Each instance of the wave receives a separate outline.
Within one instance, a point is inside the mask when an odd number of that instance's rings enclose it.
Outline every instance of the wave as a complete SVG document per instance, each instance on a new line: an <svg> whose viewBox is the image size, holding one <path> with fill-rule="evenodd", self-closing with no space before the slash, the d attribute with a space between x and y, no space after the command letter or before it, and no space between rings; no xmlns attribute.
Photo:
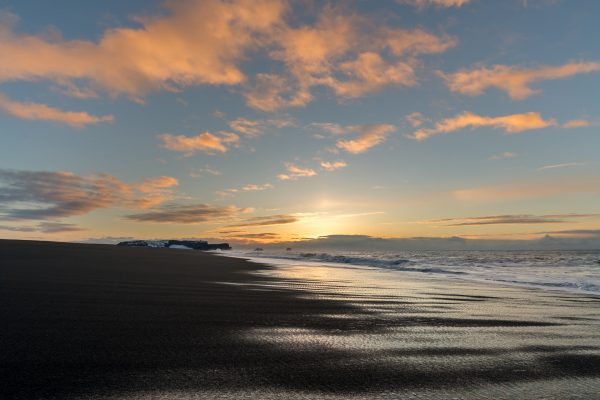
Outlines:
<svg viewBox="0 0 600 400"><path fill-rule="evenodd" d="M470 251L384 252L238 252L229 255L277 264L312 265L323 263L344 267L373 267L385 270L425 274L518 285L541 288L558 289L594 293L600 293L600 251L576 252L527 251L519 252L495 251Z"/></svg>

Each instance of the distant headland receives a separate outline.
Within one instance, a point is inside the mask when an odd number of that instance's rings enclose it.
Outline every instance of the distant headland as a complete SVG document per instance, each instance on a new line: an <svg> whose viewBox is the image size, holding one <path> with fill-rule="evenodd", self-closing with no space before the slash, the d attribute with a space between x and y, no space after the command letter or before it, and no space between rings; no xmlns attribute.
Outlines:
<svg viewBox="0 0 600 400"><path fill-rule="evenodd" d="M210 244L206 241L198 240L132 240L128 241L123 241L116 244L119 246L142 247L167 248L189 249L200 250L231 250L230 244L226 243Z"/></svg>

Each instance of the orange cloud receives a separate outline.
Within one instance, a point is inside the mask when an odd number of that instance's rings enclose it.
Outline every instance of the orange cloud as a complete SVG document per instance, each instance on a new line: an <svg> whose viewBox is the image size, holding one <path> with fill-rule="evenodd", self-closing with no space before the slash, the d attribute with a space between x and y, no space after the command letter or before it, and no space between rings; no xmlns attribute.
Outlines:
<svg viewBox="0 0 600 400"><path fill-rule="evenodd" d="M600 71L600 62L575 62L557 66L540 66L536 68L526 68L500 65L496 65L490 68L484 67L471 70L462 70L449 74L439 73L451 91L472 96L481 95L489 87L495 87L506 92L512 99L524 99L540 91L531 88L530 84L537 81L563 79L578 74Z"/></svg>
<svg viewBox="0 0 600 400"><path fill-rule="evenodd" d="M244 228L257 227L277 225L281 225L294 223L300 221L300 217L293 215L282 214L284 215L275 215L258 217L254 217L246 219L235 224L229 225L226 227L233 228Z"/></svg>
<svg viewBox="0 0 600 400"><path fill-rule="evenodd" d="M92 124L96 124L102 122L112 122L115 118L111 115L99 116L91 115L85 112L81 112L63 111L59 109L51 107L45 104L26 102L18 102L10 99L5 96L0 94L0 108L10 115L21 119L32 120L42 120L53 121L67 124L79 128Z"/></svg>
<svg viewBox="0 0 600 400"><path fill-rule="evenodd" d="M415 72L422 63L416 57L423 54L440 53L456 45L456 40L446 35L435 35L420 28L412 29L390 28L374 18L347 11L343 6L327 5L319 8L316 22L297 26L286 18L290 6L286 0L196 0L182 1L166 0L166 14L150 17L136 17L134 21L142 26L106 29L97 41L54 39L17 33L10 22L0 23L0 54L4 55L0 75L0 82L50 80L59 85L62 92L81 98L94 97L101 91L113 96L124 95L141 102L148 92L159 90L176 91L191 85L244 85L244 95L249 106L266 111L306 105L313 99L312 90L318 86L327 87L343 98L352 98L377 91L387 86L404 86L416 84ZM282 73L258 73L254 79L248 79L240 65L252 53L263 54L284 65Z"/></svg>
<svg viewBox="0 0 600 400"><path fill-rule="evenodd" d="M475 188L461 189L450 192L451 197L459 200L470 201L501 201L528 198L548 197L579 193L595 193L600 191L600 180L596 177L589 178L585 177L580 177L576 178L571 177L563 179L515 183Z"/></svg>
<svg viewBox="0 0 600 400"><path fill-rule="evenodd" d="M343 161L327 162L323 161L322 160L320 164L323 169L324 169L328 171L332 171L343 168L347 166L347 163Z"/></svg>
<svg viewBox="0 0 600 400"><path fill-rule="evenodd" d="M240 188L234 188L228 189L221 191L216 192L217 195L223 197L228 197L240 192L248 192L261 191L271 189L275 187L269 183L264 184L248 184Z"/></svg>
<svg viewBox="0 0 600 400"><path fill-rule="evenodd" d="M423 140L436 135L453 132L465 128L473 128L485 126L490 126L495 128L502 129L507 133L511 134L529 130L545 128L551 126L555 126L556 122L554 119L544 120L538 112L531 112L519 114L515 114L497 117L484 117L469 112L465 112L455 117L449 118L437 123L434 128L421 129L415 132L412 138L418 140Z"/></svg>
<svg viewBox="0 0 600 400"><path fill-rule="evenodd" d="M297 87L294 83L292 78L288 78L280 75L274 74L261 73L256 76L255 81L244 93L247 105L251 107L259 110L271 112L282 108L306 106L313 98L306 81L301 87Z"/></svg>
<svg viewBox="0 0 600 400"><path fill-rule="evenodd" d="M587 126L596 125L589 121L588 121L584 119L573 119L569 121L568 121L563 124L563 128L568 128L566 129L573 128L582 128Z"/></svg>
<svg viewBox="0 0 600 400"><path fill-rule="evenodd" d="M296 27L285 26L275 38L275 49L268 54L275 60L283 62L287 71L280 74L259 74L255 82L247 87L245 94L249 106L265 111L272 111L280 108L304 106L313 99L312 88L319 86L330 88L341 98L353 98L377 91L387 86L408 86L416 84L415 71L420 64L416 59L416 55L442 52L455 45L457 40L446 35L436 36L419 28L410 30L398 28L390 28L368 17L348 12L341 7L326 6L321 9L316 24Z"/></svg>
<svg viewBox="0 0 600 400"><path fill-rule="evenodd" d="M282 240L282 236L277 233L268 232L252 233L246 233L243 231L221 231L220 234L228 240L232 240L244 242L246 244L264 244L277 242Z"/></svg>
<svg viewBox="0 0 600 400"><path fill-rule="evenodd" d="M175 178L167 176L161 176L159 177L146 179L139 183L130 185L131 189L136 190L144 195L142 197L134 199L134 204L139 208L146 208L153 207L173 198L173 194L171 188L179 185L179 181Z"/></svg>
<svg viewBox="0 0 600 400"><path fill-rule="evenodd" d="M457 39L447 35L438 36L430 33L421 28L409 30L400 28L388 28L384 29L386 45L392 53L397 56L410 55L442 53L455 46L459 43Z"/></svg>
<svg viewBox="0 0 600 400"><path fill-rule="evenodd" d="M125 188L124 205L129 208L147 208L156 206L173 199L175 195L173 191L174 187L179 185L179 181L175 178L167 176L161 176L159 177L146 179L138 183L126 184Z"/></svg>
<svg viewBox="0 0 600 400"><path fill-rule="evenodd" d="M82 83L96 89L105 91L113 95L126 94L133 98L139 98L149 91L161 89L172 90L182 86L202 84L225 85L239 84L247 78L237 65L244 57L247 51L260 45L263 36L271 34L280 22L287 7L284 0L235 0L226 2L214 0L193 0L184 2L166 1L167 15L154 17L137 17L135 21L143 25L138 28L114 28L105 31L98 42L79 40L48 40L44 37L16 34L9 23L0 24L0 53L3 57L0 73L0 81L31 80L48 79L72 88L77 83Z"/></svg>
<svg viewBox="0 0 600 400"><path fill-rule="evenodd" d="M293 163L285 163L286 169L288 173L286 174L280 174L276 177L280 180L295 180L301 177L311 177L317 175L316 171L310 168L303 168L299 167Z"/></svg>
<svg viewBox="0 0 600 400"><path fill-rule="evenodd" d="M388 134L396 130L395 125L385 124L374 124L372 125L363 125L357 127L360 133L360 134L356 139L348 140L341 140L337 141L336 146L337 147L353 154L357 154L362 153L375 146L384 142L387 138Z"/></svg>
<svg viewBox="0 0 600 400"><path fill-rule="evenodd" d="M252 120L245 118L238 118L228 122L228 124L231 129L244 135L252 138L260 136L268 128L276 127L277 128L286 128L295 126L295 121L290 118L277 118L265 120Z"/></svg>
<svg viewBox="0 0 600 400"><path fill-rule="evenodd" d="M142 192L145 193L154 191L158 189L171 188L169 187L177 186L179 183L177 179L172 177L166 176L161 176L159 177L146 179L137 185L137 189Z"/></svg>
<svg viewBox="0 0 600 400"><path fill-rule="evenodd" d="M163 142L161 146L169 150L184 153L187 155L191 155L198 151L201 151L208 154L213 154L218 152L223 153L227 152L228 148L222 143L227 143L228 140L231 141L231 137L225 136L225 138L220 137L208 132L204 132L194 136L164 134L159 136L159 139Z"/></svg>
<svg viewBox="0 0 600 400"><path fill-rule="evenodd" d="M331 87L336 93L340 97L352 98L359 97L367 93L375 92L384 87L390 85L396 85L411 86L416 84L415 76L413 67L407 63L399 62L394 64L386 62L378 53L370 52L365 52L358 55L356 59L351 61L345 62L339 65L339 70L351 79L344 80L330 79L327 85Z"/></svg>

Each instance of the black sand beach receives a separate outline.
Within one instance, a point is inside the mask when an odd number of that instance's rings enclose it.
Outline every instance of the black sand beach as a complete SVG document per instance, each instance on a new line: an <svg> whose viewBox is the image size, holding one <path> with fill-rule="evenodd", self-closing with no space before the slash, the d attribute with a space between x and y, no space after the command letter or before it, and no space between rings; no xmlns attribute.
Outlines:
<svg viewBox="0 0 600 400"><path fill-rule="evenodd" d="M280 269L197 251L0 240L0 398L5 399L260 398L544 398L587 399L600 398L600 297L462 281L418 278L408 274L400 281L366 270L294 267Z"/></svg>

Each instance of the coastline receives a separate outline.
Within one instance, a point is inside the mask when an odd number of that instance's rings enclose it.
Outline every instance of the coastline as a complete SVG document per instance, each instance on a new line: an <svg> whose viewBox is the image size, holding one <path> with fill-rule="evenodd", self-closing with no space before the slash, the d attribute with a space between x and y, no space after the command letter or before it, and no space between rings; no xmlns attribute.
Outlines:
<svg viewBox="0 0 600 400"><path fill-rule="evenodd" d="M2 391L6 398L240 398L247 397L326 398L516 398L586 398L600 391L600 296L445 279L407 276L401 280L386 279L386 273L359 269L320 267L274 267L195 251L21 241L0 241L0 278L1 321L5 327L0 332Z"/></svg>
<svg viewBox="0 0 600 400"><path fill-rule="evenodd" d="M213 253L221 256L242 259L255 263L273 266L286 266L291 265L313 267L320 266L346 268L355 268L383 272L393 275L397 274L398 279L402 279L407 277L415 279L438 279L442 281L464 281L482 284L483 285L496 285L553 292L593 296L600 297L600 292L593 290L589 290L576 287L562 285L550 286L546 284L527 282L521 282L489 278L470 276L466 274L450 273L434 273L429 270L421 271L414 269L397 268L386 266L371 265L367 262L363 263L351 263L309 260L289 257L277 257L257 255L250 252L215 252ZM530 253L535 251L527 251Z"/></svg>

